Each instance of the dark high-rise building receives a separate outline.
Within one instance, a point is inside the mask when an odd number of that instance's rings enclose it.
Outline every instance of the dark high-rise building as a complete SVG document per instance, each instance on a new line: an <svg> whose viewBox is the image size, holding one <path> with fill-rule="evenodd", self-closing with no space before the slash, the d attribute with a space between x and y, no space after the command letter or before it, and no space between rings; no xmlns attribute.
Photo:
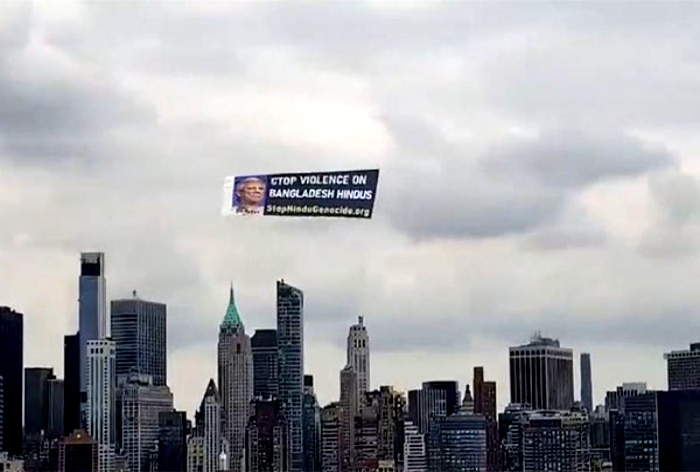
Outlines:
<svg viewBox="0 0 700 472"><path fill-rule="evenodd" d="M303 415L303 431L304 453L304 472L320 472L320 464L321 460L320 455L321 435L320 412L320 408L313 387L313 376L309 375L304 375Z"/></svg>
<svg viewBox="0 0 700 472"><path fill-rule="evenodd" d="M277 325L278 357L278 394L282 404L282 412L289 425L289 438L291 462L290 472L303 472L303 436L302 413L304 365L304 345L303 312L304 300L302 291L280 280L277 284Z"/></svg>
<svg viewBox="0 0 700 472"><path fill-rule="evenodd" d="M474 405L474 413L482 415L486 421L487 451L487 472L493 472L500 471L499 458L499 448L498 435L497 412L496 381L484 381L484 368L479 366L474 368L473 375Z"/></svg>
<svg viewBox="0 0 700 472"><path fill-rule="evenodd" d="M86 431L82 430L77 430L60 441L59 448L59 472L98 472L98 447L97 442L92 439Z"/></svg>
<svg viewBox="0 0 700 472"><path fill-rule="evenodd" d="M245 471L250 472L290 472L290 452L288 447L289 443L287 435L287 423L283 415L280 400L255 400L252 414L246 428L245 439Z"/></svg>
<svg viewBox="0 0 700 472"><path fill-rule="evenodd" d="M23 426L22 422L23 410L22 406L23 400L23 315L6 306L0 306L0 374L3 378L4 390L3 436L4 450L12 456L21 456L23 452Z"/></svg>
<svg viewBox="0 0 700 472"><path fill-rule="evenodd" d="M542 337L538 332L531 340L529 344L510 348L510 401L514 404L529 404L534 410L569 410L574 404L573 350L561 347L558 340Z"/></svg>
<svg viewBox="0 0 700 472"><path fill-rule="evenodd" d="M49 379L47 382L48 409L47 414L48 419L47 430L47 435L49 439L56 439L64 436L64 390L65 382L61 379Z"/></svg>
<svg viewBox="0 0 700 472"><path fill-rule="evenodd" d="M623 402L623 409L624 426L623 430L624 458L624 471L629 472L640 472L659 471L659 450L656 415L656 392L650 392L638 395L626 397Z"/></svg>
<svg viewBox="0 0 700 472"><path fill-rule="evenodd" d="M24 406L25 410L24 430L26 436L32 436L40 434L42 431L46 432L48 428L48 416L49 406L48 383L49 380L55 379L52 368L35 367L25 368L25 402Z"/></svg>
<svg viewBox="0 0 700 472"><path fill-rule="evenodd" d="M581 402L590 414L593 412L592 383L591 362L590 353L582 353L580 357L580 376L581 398Z"/></svg>
<svg viewBox="0 0 700 472"><path fill-rule="evenodd" d="M688 350L673 351L663 355L667 362L667 368L668 390L691 390L700 389L700 343L693 343Z"/></svg>
<svg viewBox="0 0 700 472"><path fill-rule="evenodd" d="M0 374L0 451L4 451L4 445L3 441L4 427L3 429L4 421L4 389L3 378Z"/></svg>
<svg viewBox="0 0 700 472"><path fill-rule="evenodd" d="M647 385L643 382L634 382L632 383L624 383L620 386L617 387L615 391L610 391L606 392L605 403L605 410L608 411L621 409L625 398L632 396L636 396L647 392Z"/></svg>
<svg viewBox="0 0 700 472"><path fill-rule="evenodd" d="M408 416L411 422L418 427L420 434L427 434L430 430L430 423L438 418L449 416L457 412L460 405L460 399L459 386L457 381L431 381L422 383L422 389L409 391L408 396Z"/></svg>
<svg viewBox="0 0 700 472"><path fill-rule="evenodd" d="M69 335L64 337L64 405L63 409L64 419L64 429L63 434L66 436L77 430L81 427L81 400L87 401L87 397L82 399L80 384L80 347L79 334Z"/></svg>
<svg viewBox="0 0 700 472"><path fill-rule="evenodd" d="M154 386L167 386L167 308L165 304L140 299L134 290L132 299L115 300L111 302L111 336L117 347L116 356L116 373L118 379L135 373L152 376Z"/></svg>
<svg viewBox="0 0 700 472"><path fill-rule="evenodd" d="M165 472L186 472L187 468L187 437L190 431L186 416L186 412L178 411L170 412L159 412L158 456L158 470Z"/></svg>
<svg viewBox="0 0 700 472"><path fill-rule="evenodd" d="M278 379L277 380L278 364L277 339L277 331L273 329L263 329L261 330L256 330L251 339L253 358L253 367L254 397L262 399L271 399L277 397Z"/></svg>
<svg viewBox="0 0 700 472"><path fill-rule="evenodd" d="M460 413L440 418L431 424L431 430L429 436L429 449L428 472L437 472L485 471L487 466L486 422L483 416L475 414L465 414Z"/></svg>

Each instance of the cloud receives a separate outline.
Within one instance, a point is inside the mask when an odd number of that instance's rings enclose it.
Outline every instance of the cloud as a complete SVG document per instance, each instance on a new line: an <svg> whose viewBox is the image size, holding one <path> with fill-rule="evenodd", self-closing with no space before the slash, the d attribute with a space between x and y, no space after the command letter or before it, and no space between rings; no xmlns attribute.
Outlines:
<svg viewBox="0 0 700 472"><path fill-rule="evenodd" d="M317 390L323 403L336 398L347 326L364 313L372 338L374 383L411 387L435 375L462 379L470 363L482 363L499 384L499 405L507 402L507 346L523 342L537 328L602 358L645 359L645 363L599 365L595 390L613 389L623 371L663 388L664 374L660 352L687 344L680 319L700 302L692 281L700 266L697 256L697 142L678 131L693 125L697 58L696 10L687 6L562 5L422 4L409 8L365 2L320 5L198 2L175 7L169 2L147 2L135 9L120 3L55 1L0 5L0 300L27 313L27 338L26 356L28 365L54 364L59 374L63 334L75 331L78 252L106 251L109 298L128 296L134 288L144 297L168 303L171 381L178 407L193 410L216 367L215 343L231 279L247 330L275 326L274 281L282 277L306 291L306 370L318 376ZM381 167L377 210L372 221L222 219L219 213L220 187L225 174Z"/></svg>
<svg viewBox="0 0 700 472"><path fill-rule="evenodd" d="M395 227L417 238L476 238L504 236L528 232L557 222L567 205L582 189L606 179L629 178L671 165L674 161L670 153L664 150L649 149L640 141L624 135L608 134L588 134L567 130L547 130L535 139L511 138L504 142L497 142L480 155L469 158L470 148L448 143L438 132L403 119L389 119L389 127L406 158L392 163L385 193L390 217ZM569 238L587 239L591 236L568 234ZM414 163L408 162L408 156L415 156Z"/></svg>

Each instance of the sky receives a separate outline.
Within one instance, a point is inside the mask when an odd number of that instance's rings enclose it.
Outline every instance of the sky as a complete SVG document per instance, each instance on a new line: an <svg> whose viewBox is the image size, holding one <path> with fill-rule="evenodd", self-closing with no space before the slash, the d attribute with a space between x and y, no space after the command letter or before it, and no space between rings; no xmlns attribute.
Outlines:
<svg viewBox="0 0 700 472"><path fill-rule="evenodd" d="M685 348L700 336L698 276L700 272L700 113L700 4L688 2L446 2L413 0L333 2L17 1L0 2L0 303L25 313L25 365L53 367L62 376L63 336L77 330L77 289L80 251L105 251L108 299L128 298L135 289L143 299L168 303L168 377L177 408L195 411L210 378L216 378L216 344L231 281L247 332L275 326L275 281L281 278L305 291L305 363L322 404L336 400L348 328L362 313L371 336L371 386L392 385L405 392L428 380L471 381L473 366L484 365L487 379L497 380L499 408L508 403L508 347L526 343L536 330L575 350L576 393L579 398L578 354L591 352L595 402L622 382L646 381L650 388L666 388L664 352ZM221 217L221 188L226 175L381 168L375 211L372 220Z"/></svg>

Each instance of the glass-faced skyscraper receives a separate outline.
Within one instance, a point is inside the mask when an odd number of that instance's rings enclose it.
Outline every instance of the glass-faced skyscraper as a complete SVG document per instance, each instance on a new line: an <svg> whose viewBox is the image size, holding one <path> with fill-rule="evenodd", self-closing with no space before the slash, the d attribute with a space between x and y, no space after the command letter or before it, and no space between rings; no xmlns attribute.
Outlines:
<svg viewBox="0 0 700 472"><path fill-rule="evenodd" d="M80 391L85 393L82 396L84 401L87 393L86 386L87 342L103 339L108 335L108 327L106 297L105 260L104 253L97 252L81 253L81 267L79 281L79 338L80 358L79 363Z"/></svg>
<svg viewBox="0 0 700 472"><path fill-rule="evenodd" d="M257 329L251 339L252 350L254 369L253 381L254 389L254 396L261 399L266 399L277 398L278 382L277 376L278 368L277 333L275 329Z"/></svg>
<svg viewBox="0 0 700 472"><path fill-rule="evenodd" d="M3 379L3 390L4 410L2 422L3 434L2 434L4 450L14 456L20 456L23 451L23 424L22 420L23 406L23 315L8 307L0 306L0 375Z"/></svg>
<svg viewBox="0 0 700 472"><path fill-rule="evenodd" d="M115 389L116 385L115 370L115 343L107 339L89 341L87 345L87 359L86 386L87 397L86 420L89 435L98 443L98 472L112 472L115 448Z"/></svg>
<svg viewBox="0 0 700 472"><path fill-rule="evenodd" d="M134 291L132 299L115 300L111 302L111 338L117 345L116 358L116 377L127 376L135 373L152 376L154 386L167 386L167 309L166 304L141 300Z"/></svg>
<svg viewBox="0 0 700 472"><path fill-rule="evenodd" d="M537 332L529 344L510 348L510 402L516 404L526 404L537 410L568 410L573 406L574 396L573 350L561 347L558 340L544 337Z"/></svg>
<svg viewBox="0 0 700 472"><path fill-rule="evenodd" d="M302 402L303 398L304 380L303 291L288 284L283 279L277 283L277 333L279 364L278 371L279 398L282 402L283 414L289 424L289 441L291 452L291 463L290 472L303 472L303 449Z"/></svg>

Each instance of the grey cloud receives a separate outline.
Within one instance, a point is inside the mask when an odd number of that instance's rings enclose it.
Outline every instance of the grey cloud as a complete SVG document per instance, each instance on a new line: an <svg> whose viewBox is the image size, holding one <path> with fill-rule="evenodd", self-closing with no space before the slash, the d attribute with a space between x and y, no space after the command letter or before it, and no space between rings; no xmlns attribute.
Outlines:
<svg viewBox="0 0 700 472"><path fill-rule="evenodd" d="M504 176L514 173L523 172L534 177L544 185L551 186L578 187L592 184L604 179L624 177L631 177L674 164L673 156L667 150L650 148L637 139L618 133L605 132L599 133L584 133L577 130L548 130L535 140L523 140L495 147L482 158L483 166L487 172L494 172Z"/></svg>
<svg viewBox="0 0 700 472"><path fill-rule="evenodd" d="M419 239L472 237L483 238L525 233L556 222L571 199L580 189L605 179L631 177L670 165L674 162L668 151L648 149L640 142L627 136L611 134L589 135L574 131L548 130L537 139L513 141L494 145L475 160L467 158L467 151L451 146L425 123L393 118L386 121L398 144L402 156L416 155L425 165L412 167L407 161L394 162L385 173L383 196L388 214L395 227ZM568 233L568 240L579 239L578 243L595 243L597 235ZM565 235L550 235L549 245ZM432 173L428 164L431 160L438 170Z"/></svg>

